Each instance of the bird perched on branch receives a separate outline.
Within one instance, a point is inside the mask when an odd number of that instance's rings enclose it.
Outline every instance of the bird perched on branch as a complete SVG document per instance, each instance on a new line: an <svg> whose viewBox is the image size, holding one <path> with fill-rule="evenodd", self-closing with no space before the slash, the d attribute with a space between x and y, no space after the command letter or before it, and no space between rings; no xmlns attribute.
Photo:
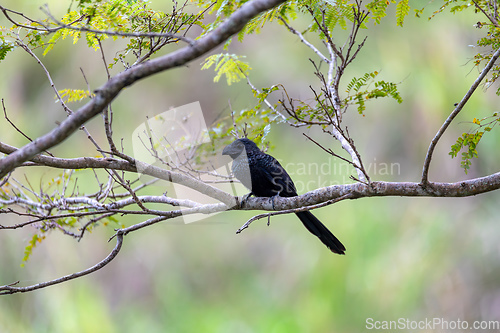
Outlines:
<svg viewBox="0 0 500 333"><path fill-rule="evenodd" d="M275 158L261 151L253 141L245 138L238 139L224 148L222 155L229 155L233 160L232 167L232 171L235 177L246 187L251 190L250 195L254 195L258 197L273 197L277 196L286 197L292 197L298 195L294 184L291 178L285 170ZM317 237L333 252L339 254L344 254L345 247L310 211L296 212L296 214L308 230Z"/></svg>

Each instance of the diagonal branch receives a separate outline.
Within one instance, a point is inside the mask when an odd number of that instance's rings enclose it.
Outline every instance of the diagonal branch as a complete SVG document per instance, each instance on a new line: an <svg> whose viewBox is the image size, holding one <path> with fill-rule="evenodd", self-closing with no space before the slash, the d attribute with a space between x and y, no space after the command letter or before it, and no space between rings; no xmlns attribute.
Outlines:
<svg viewBox="0 0 500 333"><path fill-rule="evenodd" d="M1 102L2 106L4 115L4 117L9 124L19 133L29 141L33 141L30 137L17 127L9 118L7 114L6 108L4 103L4 99L2 97ZM53 157L53 155L48 151L46 151L47 154Z"/></svg>
<svg viewBox="0 0 500 333"><path fill-rule="evenodd" d="M500 48L495 51L495 52L486 66L472 85L465 95L445 121L431 142L426 155L423 167L422 177L421 180L421 184L425 186L428 182L428 175L430 164L434 150L439 140L447 129L453 120L460 112L468 101L477 88L481 82L492 68L494 64L500 55Z"/></svg>
<svg viewBox="0 0 500 333"><path fill-rule="evenodd" d="M302 42L316 53L321 59L323 61L326 63L330 63L331 60L327 58L312 44L306 39L305 39L304 35L295 29L290 25L286 22L285 18L281 16L277 17L287 28L290 32L298 36Z"/></svg>

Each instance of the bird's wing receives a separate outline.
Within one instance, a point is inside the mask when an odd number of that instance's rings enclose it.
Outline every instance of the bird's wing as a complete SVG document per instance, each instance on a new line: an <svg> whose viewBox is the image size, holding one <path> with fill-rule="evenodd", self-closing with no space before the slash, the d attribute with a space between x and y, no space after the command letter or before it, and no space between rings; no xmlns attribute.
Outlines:
<svg viewBox="0 0 500 333"><path fill-rule="evenodd" d="M262 153L257 156L256 160L260 174L261 181L265 181L271 183L275 193L281 196L286 197L295 196L297 195L295 186L291 178L286 171L275 158L269 155Z"/></svg>

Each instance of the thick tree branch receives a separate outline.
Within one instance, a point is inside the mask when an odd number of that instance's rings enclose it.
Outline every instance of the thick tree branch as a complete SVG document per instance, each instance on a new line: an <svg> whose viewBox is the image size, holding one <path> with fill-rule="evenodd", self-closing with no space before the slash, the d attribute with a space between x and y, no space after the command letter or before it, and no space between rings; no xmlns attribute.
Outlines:
<svg viewBox="0 0 500 333"><path fill-rule="evenodd" d="M95 91L95 97L85 105L66 119L56 128L23 147L14 153L0 160L0 178L2 178L15 168L39 153L60 143L86 122L101 112L120 92L124 88L144 78L163 71L183 65L214 49L240 30L255 16L284 2L284 0L253 0L244 4L237 10L224 22L215 29L199 39L192 44L169 54L138 65L116 75Z"/></svg>
<svg viewBox="0 0 500 333"><path fill-rule="evenodd" d="M268 198L252 197L246 199L241 206L237 205L230 208L223 204L208 204L180 210L171 211L172 217L164 216L157 217L116 231L126 234L174 217L190 214L208 214L230 210L265 210L274 212L260 214L249 220L236 232L239 233L256 220L274 215L292 213L319 208L347 199L356 199L366 197L384 196L431 197L463 197L472 196L500 189L500 172L488 176L454 183L430 183L424 188L419 183L409 182L372 182L368 185L361 183L342 185L335 185L315 190L296 197L287 198L281 197Z"/></svg>
<svg viewBox="0 0 500 333"><path fill-rule="evenodd" d="M217 188L187 175L180 173L160 168L152 165L148 165L133 159L129 161L118 160L113 158L97 158L85 157L69 159L58 158L41 155L37 155L30 160L35 163L30 165L41 165L55 168L66 169L107 169L124 171L136 173L140 173L151 176L174 183L183 185L196 190L203 194L216 199L230 206L235 204L234 199L231 195ZM16 148L0 142L0 152L8 154L13 154L18 151Z"/></svg>
<svg viewBox="0 0 500 333"><path fill-rule="evenodd" d="M500 172L488 176L452 183L429 182L425 188L420 183L410 182L372 182L368 185L361 183L338 185L334 185L311 191L296 197L287 198L275 197L272 201L268 198L259 198L251 197L244 201L241 208L245 210L253 210L258 209L267 211L296 209L306 206L312 206L350 194L349 199L357 199L367 197L384 197L388 196L407 197L465 197L472 196L500 189ZM239 209L237 206L232 209Z"/></svg>

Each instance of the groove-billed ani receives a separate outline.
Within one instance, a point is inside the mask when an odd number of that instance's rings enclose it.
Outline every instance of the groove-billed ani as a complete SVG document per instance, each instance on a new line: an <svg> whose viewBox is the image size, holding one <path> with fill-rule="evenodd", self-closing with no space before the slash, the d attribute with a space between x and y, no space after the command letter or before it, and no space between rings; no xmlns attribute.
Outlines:
<svg viewBox="0 0 500 333"><path fill-rule="evenodd" d="M282 197L290 197L298 195L296 191L295 186L291 178L275 158L261 151L254 142L245 138L237 140L225 147L222 153L224 155L228 155L233 159L232 170L236 178L242 182L251 192L250 194L260 197L273 197L278 195ZM332 252L339 254L344 254L345 248L341 242L309 211L295 213L299 218L307 229L321 240Z"/></svg>

